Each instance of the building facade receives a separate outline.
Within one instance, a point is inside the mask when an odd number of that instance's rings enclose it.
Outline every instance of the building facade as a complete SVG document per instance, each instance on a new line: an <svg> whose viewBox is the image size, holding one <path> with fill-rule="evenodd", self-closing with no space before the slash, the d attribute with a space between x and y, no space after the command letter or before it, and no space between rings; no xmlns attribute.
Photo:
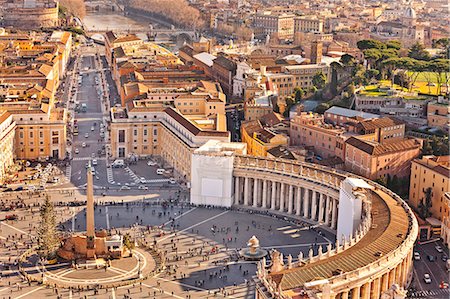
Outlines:
<svg viewBox="0 0 450 299"><path fill-rule="evenodd" d="M417 210L421 201L425 204L426 190L431 187L431 199L432 205L430 209L432 217L439 219L442 222L449 212L447 195L450 190L450 181L449 177L450 169L450 156L425 156L420 159L416 159L412 161L410 181L409 204Z"/></svg>

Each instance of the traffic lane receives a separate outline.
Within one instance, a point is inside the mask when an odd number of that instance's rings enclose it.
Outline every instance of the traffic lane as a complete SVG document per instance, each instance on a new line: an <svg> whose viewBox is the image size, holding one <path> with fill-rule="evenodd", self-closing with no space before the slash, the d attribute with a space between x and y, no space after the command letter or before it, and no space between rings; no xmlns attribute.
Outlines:
<svg viewBox="0 0 450 299"><path fill-rule="evenodd" d="M428 244L422 245L424 252L428 255L433 255L436 259L433 266L431 267L430 268L437 280L436 282L438 285L442 281L448 282L448 276L445 263L446 262L442 261L442 257L444 254L448 257L449 256L445 253L439 253L435 248L438 244L442 249L446 248L440 244L436 242L432 243Z"/></svg>
<svg viewBox="0 0 450 299"><path fill-rule="evenodd" d="M421 259L420 261L415 261L414 265L418 276L418 280L421 286L421 289L426 290L438 289L441 281L448 281L447 275L445 271L442 267L444 263L441 259L441 255L436 251L434 242L430 244L420 245L416 245L415 251L419 252ZM423 279L425 273L429 273L432 280L431 284L426 284ZM431 263L428 259L428 255L435 257L435 261Z"/></svg>

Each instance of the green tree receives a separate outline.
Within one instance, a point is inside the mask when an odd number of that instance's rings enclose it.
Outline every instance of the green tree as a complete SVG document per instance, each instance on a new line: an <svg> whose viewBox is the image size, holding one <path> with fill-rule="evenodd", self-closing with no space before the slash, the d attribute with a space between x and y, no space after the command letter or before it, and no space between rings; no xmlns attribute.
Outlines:
<svg viewBox="0 0 450 299"><path fill-rule="evenodd" d="M351 55L347 54L345 54L341 56L340 61L341 64L346 67L353 66L354 66L355 62L356 62L355 58Z"/></svg>
<svg viewBox="0 0 450 299"><path fill-rule="evenodd" d="M357 42L357 46L359 50L363 51L369 49L383 49L387 48L386 44L385 44L382 42L375 40L369 39L367 40L361 40Z"/></svg>
<svg viewBox="0 0 450 299"><path fill-rule="evenodd" d="M369 80L374 79L378 76L380 72L376 69L370 69L366 71L366 78Z"/></svg>
<svg viewBox="0 0 450 299"><path fill-rule="evenodd" d="M391 40L386 43L387 48L389 49L393 49L400 50L401 48L401 42L396 40Z"/></svg>
<svg viewBox="0 0 450 299"><path fill-rule="evenodd" d="M59 236L56 225L56 216L53 205L50 201L48 196L46 196L44 203L40 210L40 219L37 231L39 250L42 256L48 258L54 254L60 245Z"/></svg>
<svg viewBox="0 0 450 299"><path fill-rule="evenodd" d="M302 88L298 87L295 87L294 90L294 96L295 102L300 102L305 94L305 92Z"/></svg>
<svg viewBox="0 0 450 299"><path fill-rule="evenodd" d="M313 76L312 81L313 86L317 88L317 89L321 89L325 86L326 82L326 76L322 73L324 72L318 72Z"/></svg>
<svg viewBox="0 0 450 299"><path fill-rule="evenodd" d="M419 43L415 43L409 50L408 53L408 57L419 60L423 60L428 61L431 59L431 55L425 50L425 46L423 44Z"/></svg>
<svg viewBox="0 0 450 299"><path fill-rule="evenodd" d="M450 60L448 59L434 59L436 60L432 60L429 64L429 70L433 72L435 76L436 80L437 88L437 95L441 94L441 88L444 83L448 84L448 74L450 64Z"/></svg>
<svg viewBox="0 0 450 299"><path fill-rule="evenodd" d="M382 54L380 50L376 49L368 49L363 51L364 57L367 61L367 69L370 69L373 64L375 64L375 62L382 58Z"/></svg>
<svg viewBox="0 0 450 299"><path fill-rule="evenodd" d="M332 71L331 75L331 79L330 86L331 92L335 97L338 93L338 80L339 74L342 69L342 65L338 62L332 62L330 65Z"/></svg>
<svg viewBox="0 0 450 299"><path fill-rule="evenodd" d="M430 187L424 190L424 198L420 201L418 205L419 214L424 220L432 215L430 210L432 206L432 188Z"/></svg>

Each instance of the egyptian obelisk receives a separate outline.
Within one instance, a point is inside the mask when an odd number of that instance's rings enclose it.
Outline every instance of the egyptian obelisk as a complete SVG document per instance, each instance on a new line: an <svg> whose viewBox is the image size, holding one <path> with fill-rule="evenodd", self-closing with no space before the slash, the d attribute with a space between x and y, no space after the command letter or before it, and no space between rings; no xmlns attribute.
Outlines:
<svg viewBox="0 0 450 299"><path fill-rule="evenodd" d="M87 258L91 258L95 257L95 234L94 211L94 203L93 180L93 175L90 163L87 169L87 194L86 192L87 197L86 218L86 226L87 248Z"/></svg>

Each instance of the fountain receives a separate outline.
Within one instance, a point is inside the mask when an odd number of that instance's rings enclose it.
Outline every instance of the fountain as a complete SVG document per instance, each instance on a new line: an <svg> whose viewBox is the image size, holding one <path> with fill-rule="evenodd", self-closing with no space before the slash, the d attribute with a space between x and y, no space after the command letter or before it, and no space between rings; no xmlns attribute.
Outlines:
<svg viewBox="0 0 450 299"><path fill-rule="evenodd" d="M266 256L269 253L265 250L260 248L259 240L254 236L252 236L247 243L248 248L245 248L240 251L240 254L244 259L249 260L258 260Z"/></svg>

